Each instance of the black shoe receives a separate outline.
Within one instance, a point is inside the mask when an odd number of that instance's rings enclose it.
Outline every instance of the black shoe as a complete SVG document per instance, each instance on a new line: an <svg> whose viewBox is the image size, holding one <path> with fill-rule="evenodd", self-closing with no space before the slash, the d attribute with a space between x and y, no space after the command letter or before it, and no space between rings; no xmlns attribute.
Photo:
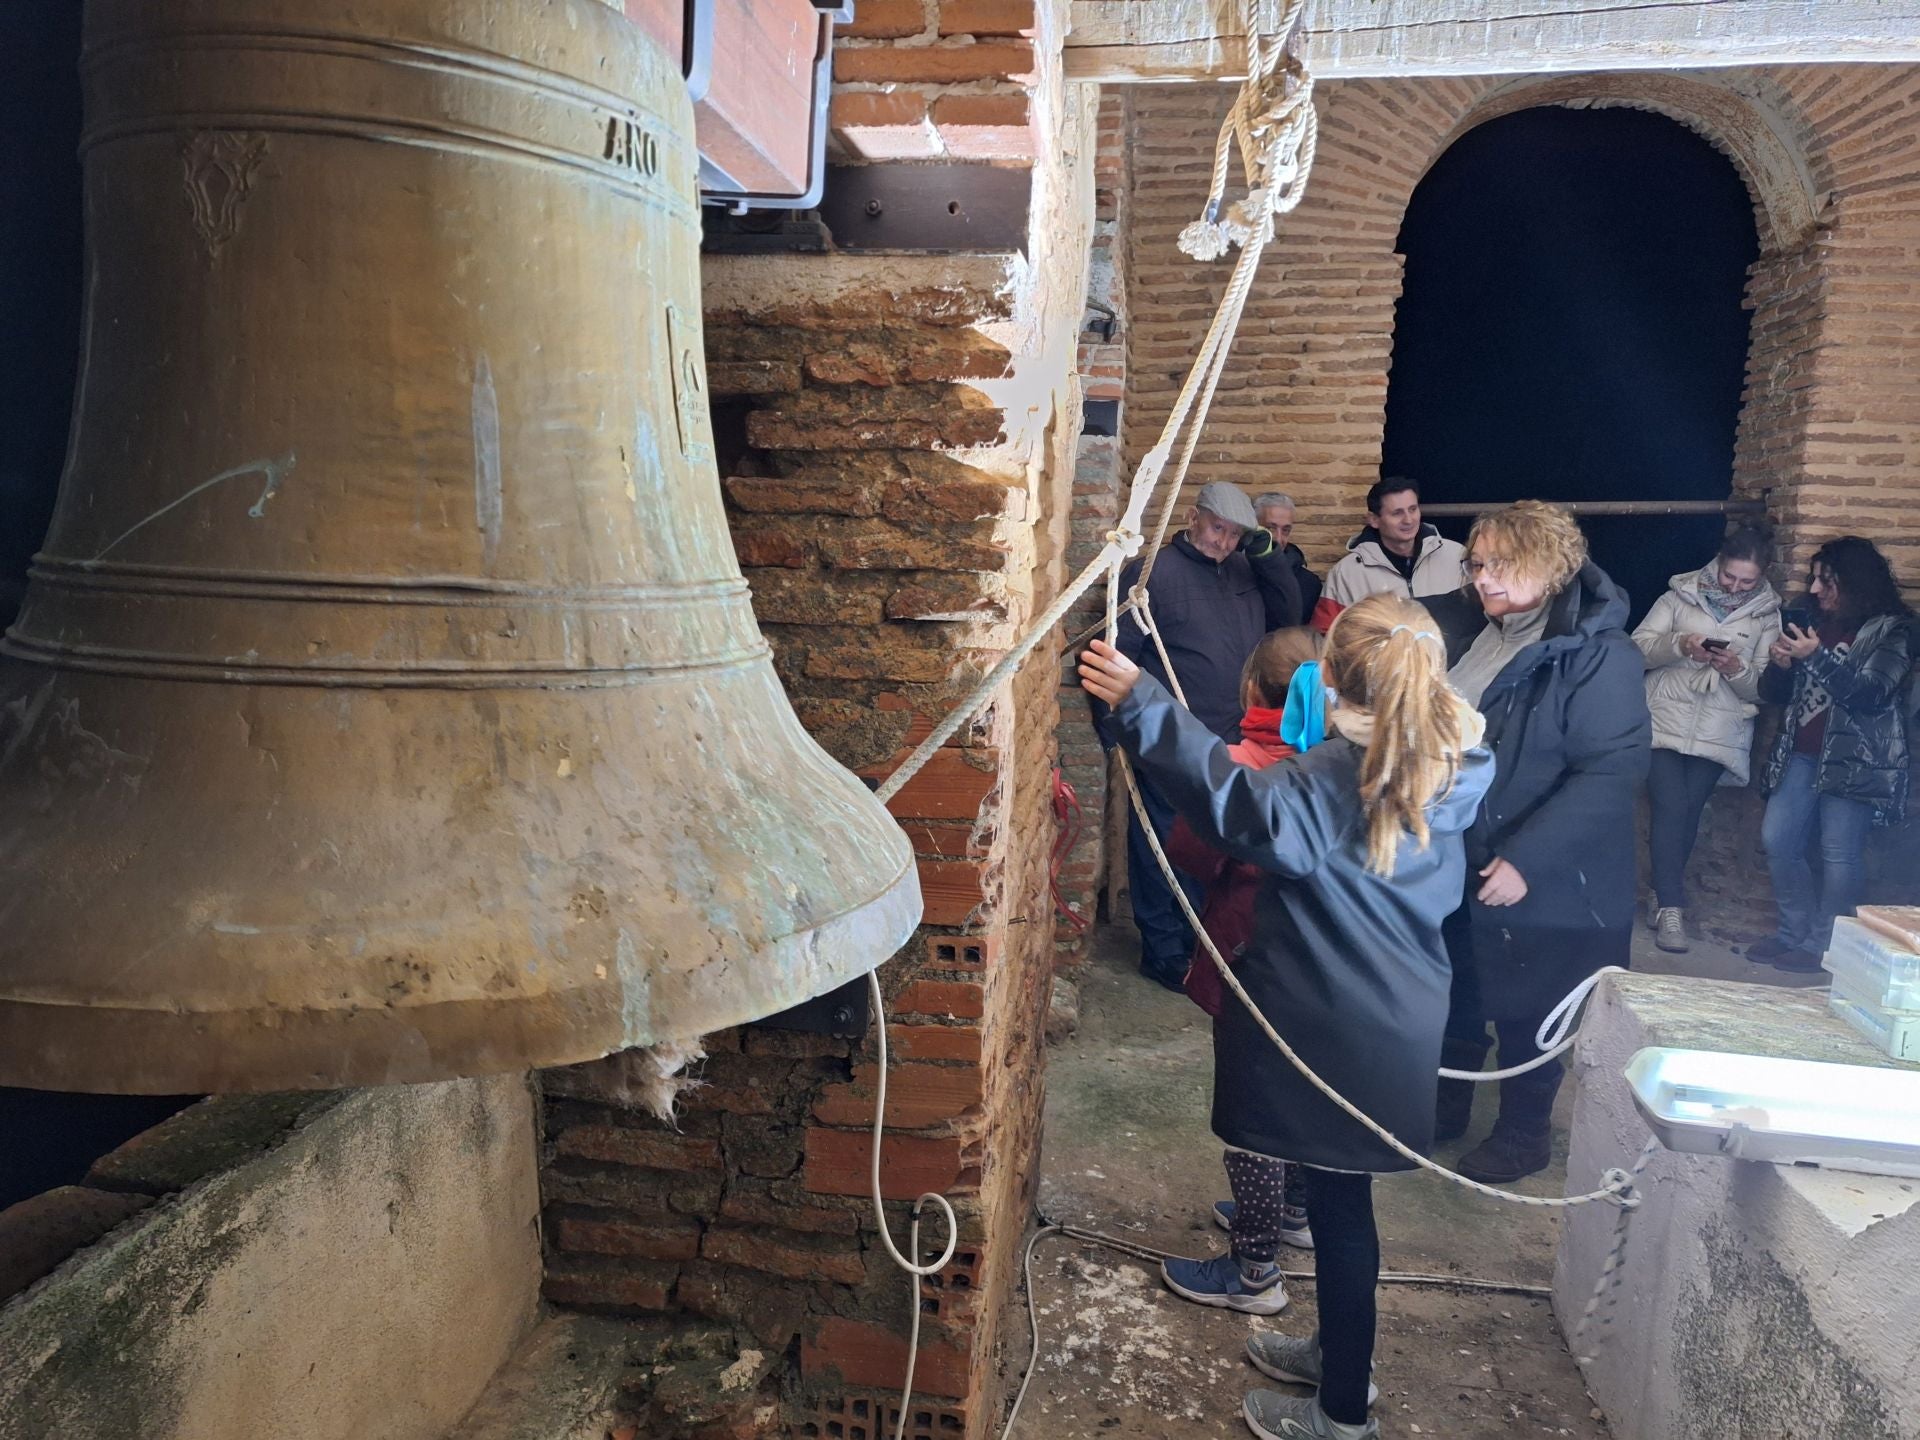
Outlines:
<svg viewBox="0 0 1920 1440"><path fill-rule="evenodd" d="M1459 1139L1469 1128L1474 1097L1474 1082L1442 1078L1438 1084L1433 1140L1436 1145Z"/></svg>
<svg viewBox="0 0 1920 1440"><path fill-rule="evenodd" d="M1745 954L1749 960L1758 963L1771 963L1780 957L1792 952L1796 947L1790 946L1775 936L1768 936L1754 942L1747 947Z"/></svg>
<svg viewBox="0 0 1920 1440"><path fill-rule="evenodd" d="M1184 994L1184 986L1185 972L1171 973L1159 970L1142 963L1139 974L1172 992Z"/></svg>
<svg viewBox="0 0 1920 1440"><path fill-rule="evenodd" d="M1821 972L1823 968L1821 957L1805 950L1791 950L1778 955L1769 960L1772 967L1785 972L1800 974L1812 974Z"/></svg>
<svg viewBox="0 0 1920 1440"><path fill-rule="evenodd" d="M1496 1127L1494 1133L1485 1141L1462 1157L1456 1167L1459 1173L1470 1179L1487 1184L1507 1184L1547 1169L1551 1162L1551 1130L1527 1133Z"/></svg>

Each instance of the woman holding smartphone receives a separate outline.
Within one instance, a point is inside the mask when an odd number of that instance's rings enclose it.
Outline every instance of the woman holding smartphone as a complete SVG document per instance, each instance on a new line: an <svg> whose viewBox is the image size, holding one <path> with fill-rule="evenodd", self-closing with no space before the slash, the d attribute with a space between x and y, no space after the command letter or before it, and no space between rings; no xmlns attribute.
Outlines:
<svg viewBox="0 0 1920 1440"><path fill-rule="evenodd" d="M1695 844L1704 807L1718 785L1747 785L1760 681L1770 649L1780 633L1780 599L1765 577L1774 557L1771 533L1760 527L1744 527L1728 533L1713 561L1700 569L1675 576L1631 637L1644 656L1646 697L1652 721L1652 752L1647 789L1650 811L1649 851L1656 904L1652 920L1657 947L1672 954L1688 951L1684 871Z"/></svg>
<svg viewBox="0 0 1920 1440"><path fill-rule="evenodd" d="M1809 570L1810 614L1788 610L1759 685L1760 699L1788 706L1765 774L1770 797L1761 830L1779 913L1778 932L1749 946L1748 956L1788 971L1816 973L1836 914L1851 914L1864 892L1863 846L1870 826L1899 824L1905 815L1909 753L1904 701L1912 665L1911 612L1901 598L1886 558L1863 537L1847 536L1828 542L1814 554ZM1817 879L1806 858L1808 842L1817 830L1821 868Z"/></svg>

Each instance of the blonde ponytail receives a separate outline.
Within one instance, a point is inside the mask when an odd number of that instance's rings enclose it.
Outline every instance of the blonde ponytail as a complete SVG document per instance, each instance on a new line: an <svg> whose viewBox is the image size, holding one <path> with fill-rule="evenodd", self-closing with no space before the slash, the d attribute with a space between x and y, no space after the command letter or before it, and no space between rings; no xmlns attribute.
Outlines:
<svg viewBox="0 0 1920 1440"><path fill-rule="evenodd" d="M1447 684L1445 650L1424 607L1390 594L1377 594L1341 612L1329 634L1323 668L1343 707L1368 712L1373 719L1361 766L1360 790L1368 821L1368 866L1376 874L1391 876L1402 836L1410 834L1422 850L1431 842L1428 807L1451 788L1466 752L1479 742L1485 725L1477 711Z"/></svg>

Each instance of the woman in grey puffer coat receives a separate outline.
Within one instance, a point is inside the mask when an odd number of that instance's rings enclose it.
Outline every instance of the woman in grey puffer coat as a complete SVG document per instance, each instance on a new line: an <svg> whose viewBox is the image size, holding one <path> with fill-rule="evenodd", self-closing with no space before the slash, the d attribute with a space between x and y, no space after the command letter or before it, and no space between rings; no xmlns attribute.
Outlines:
<svg viewBox="0 0 1920 1440"><path fill-rule="evenodd" d="M1659 949L1677 954L1687 951L1684 875L1706 803L1717 785L1747 785L1760 679L1768 663L1768 649L1780 633L1778 596L1764 576L1774 557L1770 532L1747 526L1729 533L1714 560L1701 569L1675 576L1631 637L1646 659L1646 696L1652 722L1653 746L1647 789L1650 813L1649 851L1656 902L1653 924Z"/></svg>

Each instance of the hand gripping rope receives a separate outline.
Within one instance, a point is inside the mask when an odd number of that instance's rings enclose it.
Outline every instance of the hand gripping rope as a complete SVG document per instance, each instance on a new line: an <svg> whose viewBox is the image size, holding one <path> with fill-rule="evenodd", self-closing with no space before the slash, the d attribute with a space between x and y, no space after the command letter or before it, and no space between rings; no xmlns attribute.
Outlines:
<svg viewBox="0 0 1920 1440"><path fill-rule="evenodd" d="M1146 585L1167 532L1275 219L1299 205L1316 151L1317 125L1299 21L1306 0L1288 0L1274 35L1260 36L1257 25L1258 0L1245 0L1250 71L1218 133L1210 195L1203 216L1180 233L1179 247L1197 261L1217 260L1236 244L1240 251L1226 291L1159 437L1136 468L1124 512L1094 559L1070 582L962 702L949 712L875 794L884 805L980 710L1095 583L1106 580L1105 634L1111 644L1121 611L1128 608L1155 645L1178 700L1185 698L1152 617ZM1224 982L1288 1061L1318 1090L1404 1158L1450 1182L1496 1199L1537 1208L1565 1208L1604 1201L1620 1206L1615 1243L1574 1337L1576 1344L1621 1272L1630 1212L1641 1203L1635 1184L1658 1144L1652 1140L1632 1170L1608 1169L1598 1190L1565 1197L1533 1197L1475 1182L1410 1149L1313 1073L1260 1011L1209 938L1172 870L1147 817L1130 762L1116 750L1126 787L1154 855L1183 911ZM902 1440L911 1398L920 1324L919 1281L945 1268L957 1248L957 1219L946 1197L929 1191L913 1202L907 1255L895 1247L884 1210L881 1174L888 1063L884 1002L877 974L868 977L878 1039L871 1178L873 1211L884 1248L912 1285L908 1363L894 1437ZM1573 1044L1571 1030L1580 1005L1607 969L1587 978L1548 1015L1536 1037L1544 1054L1522 1066L1482 1074L1442 1070L1443 1077L1483 1081L1503 1079L1555 1059ZM1173 474L1160 503L1140 575L1122 606L1118 584L1123 565L1144 547L1143 520L1171 462ZM938 1260L919 1262L921 1213L930 1204L940 1211L948 1233ZM1146 1255L1146 1248L1065 1226L1038 1231L1026 1247L1026 1265L1039 1238L1057 1232ZM1221 216L1232 153L1238 149L1248 193ZM1029 1271L1029 1313L1035 1324L1035 1352L1005 1428L1011 1430L1039 1354ZM1448 1277L1398 1276L1399 1282L1459 1284Z"/></svg>

